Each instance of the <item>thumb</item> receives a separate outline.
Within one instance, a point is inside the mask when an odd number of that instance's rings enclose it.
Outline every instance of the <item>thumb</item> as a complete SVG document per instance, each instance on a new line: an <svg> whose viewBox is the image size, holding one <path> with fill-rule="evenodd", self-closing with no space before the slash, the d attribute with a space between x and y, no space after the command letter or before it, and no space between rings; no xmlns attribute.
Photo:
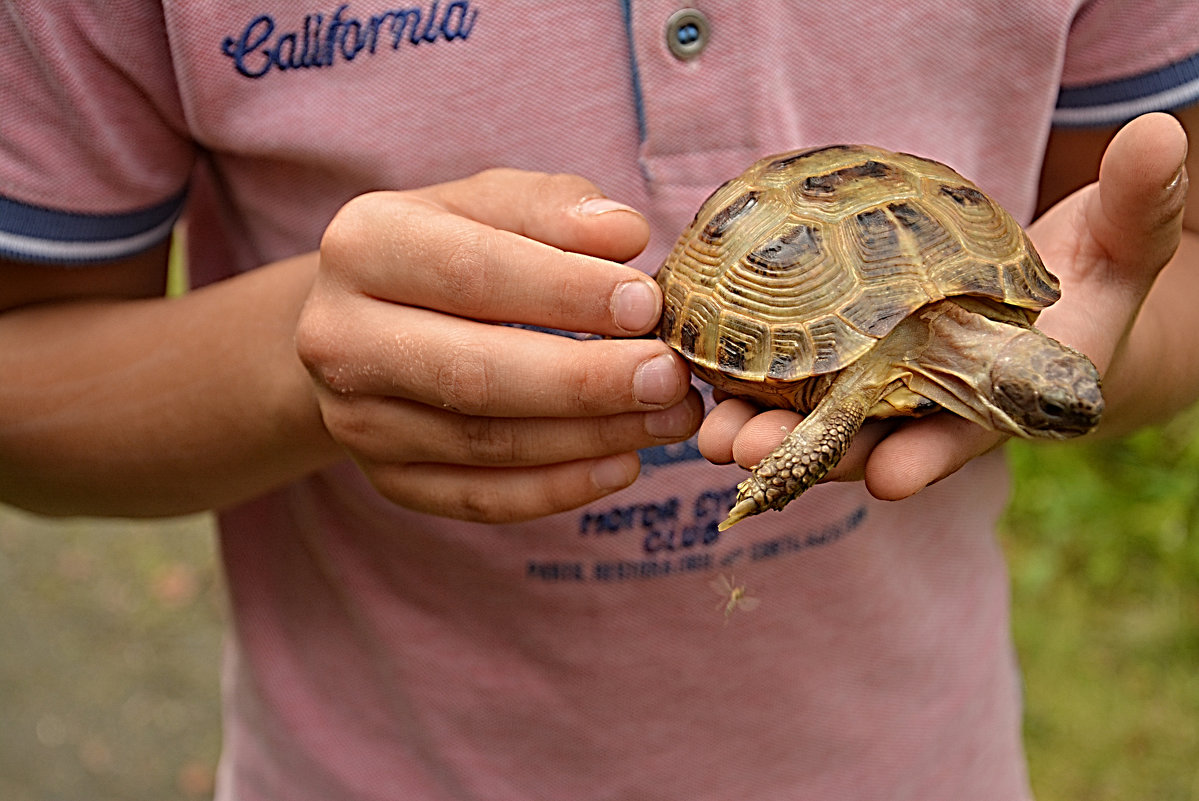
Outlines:
<svg viewBox="0 0 1199 801"><path fill-rule="evenodd" d="M1173 255L1180 241L1187 186L1185 163L1188 139L1180 124L1171 115L1157 113L1141 116L1120 129L1102 156L1099 180L1060 202L1028 230L1049 269L1062 280L1062 299L1044 312L1036 324L1043 332L1087 354L1103 374L1157 275Z"/></svg>
<svg viewBox="0 0 1199 801"><path fill-rule="evenodd" d="M1137 118L1122 128L1109 145L1102 160L1097 191L1092 193L1084 209L1087 227L1095 244L1105 254L1113 272L1111 279L1148 285L1173 254L1179 242L1187 184L1185 161L1187 153L1187 136L1180 123L1169 114L1155 113Z"/></svg>

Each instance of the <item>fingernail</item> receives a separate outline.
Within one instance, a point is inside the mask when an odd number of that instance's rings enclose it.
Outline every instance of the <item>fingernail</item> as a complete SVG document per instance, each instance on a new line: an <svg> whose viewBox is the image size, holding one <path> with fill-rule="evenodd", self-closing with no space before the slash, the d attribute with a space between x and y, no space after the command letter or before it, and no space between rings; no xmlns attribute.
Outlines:
<svg viewBox="0 0 1199 801"><path fill-rule="evenodd" d="M612 294L611 310L614 323L623 330L630 333L640 333L646 330L656 322L659 312L658 294L647 280L636 279L619 284Z"/></svg>
<svg viewBox="0 0 1199 801"><path fill-rule="evenodd" d="M1188 190L1188 176L1185 161L1165 186L1162 197L1162 219L1170 223L1175 222L1184 212L1187 200Z"/></svg>
<svg viewBox="0 0 1199 801"><path fill-rule="evenodd" d="M578 209L579 213L585 215L598 215L610 212L621 211L639 214L636 210L627 205L605 197L594 197L592 198L587 198L580 202Z"/></svg>
<svg viewBox="0 0 1199 801"><path fill-rule="evenodd" d="M591 478L595 486L601 491L608 492L624 488L631 484L637 477L637 468L624 456L613 456L598 461L591 470Z"/></svg>
<svg viewBox="0 0 1199 801"><path fill-rule="evenodd" d="M1179 167L1177 171L1165 187L1166 194L1170 195L1180 190L1185 188L1188 178L1187 170L1185 161Z"/></svg>
<svg viewBox="0 0 1199 801"><path fill-rule="evenodd" d="M693 411L687 403L681 403L666 409L652 412L645 415L645 427L647 434L653 437L667 439L677 439L686 437L690 435L694 426Z"/></svg>
<svg viewBox="0 0 1199 801"><path fill-rule="evenodd" d="M635 399L644 404L664 404L676 399L679 393L680 381L674 359L668 354L663 354L647 361L638 367L634 375L633 390Z"/></svg>

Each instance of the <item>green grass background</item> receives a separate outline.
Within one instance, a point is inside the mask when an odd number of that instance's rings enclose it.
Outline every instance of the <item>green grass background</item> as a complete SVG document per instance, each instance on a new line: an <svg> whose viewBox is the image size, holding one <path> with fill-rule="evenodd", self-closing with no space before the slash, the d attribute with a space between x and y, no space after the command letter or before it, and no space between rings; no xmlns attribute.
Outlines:
<svg viewBox="0 0 1199 801"><path fill-rule="evenodd" d="M1009 446L1017 484L1003 534L1012 566L1016 638L1026 677L1026 737L1034 787L1043 801L1141 799L1176 801L1199 798L1199 446L1199 413L1195 409L1162 428L1148 429L1119 442Z"/></svg>
<svg viewBox="0 0 1199 801"><path fill-rule="evenodd" d="M1115 443L1010 446L1016 490L1002 536L1012 564L1016 635L1026 679L1026 737L1034 787L1040 801L1199 798L1199 413L1191 412L1172 423ZM149 523L80 520L51 522L0 508L0 798L12 801L99 801L135 799L198 799L210 796L218 747L218 671L223 607L208 518Z"/></svg>

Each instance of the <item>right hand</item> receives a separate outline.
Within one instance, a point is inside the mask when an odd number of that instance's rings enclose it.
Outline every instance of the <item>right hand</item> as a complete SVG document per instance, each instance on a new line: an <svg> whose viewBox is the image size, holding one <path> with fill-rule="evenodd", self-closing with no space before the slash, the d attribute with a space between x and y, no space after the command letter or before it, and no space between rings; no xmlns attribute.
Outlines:
<svg viewBox="0 0 1199 801"><path fill-rule="evenodd" d="M496 169L463 180L408 192L379 192L358 197L342 208L323 235L319 273L298 322L297 349L314 380L323 422L333 438L347 450L381 494L404 507L441 516L487 522L525 520L577 507L631 484L640 470L636 449L687 439L698 428L703 409L684 362L656 338L633 339L652 330L662 309L657 284L638 270L619 263L642 251L649 229L637 212L608 200L585 179ZM602 335L610 339L583 341L494 323L519 323Z"/></svg>

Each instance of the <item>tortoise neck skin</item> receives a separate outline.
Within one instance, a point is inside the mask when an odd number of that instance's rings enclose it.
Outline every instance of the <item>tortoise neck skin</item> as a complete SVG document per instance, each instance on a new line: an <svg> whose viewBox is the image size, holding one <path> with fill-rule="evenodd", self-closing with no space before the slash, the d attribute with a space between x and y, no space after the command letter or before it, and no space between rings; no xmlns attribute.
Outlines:
<svg viewBox="0 0 1199 801"><path fill-rule="evenodd" d="M1097 369L1087 358L1028 325L1011 307L959 298L929 305L911 318L926 326L931 336L919 354L905 358L905 365L914 375L905 382L913 391L978 424L1024 438L1066 439L1090 432L1097 425L1104 406Z"/></svg>

